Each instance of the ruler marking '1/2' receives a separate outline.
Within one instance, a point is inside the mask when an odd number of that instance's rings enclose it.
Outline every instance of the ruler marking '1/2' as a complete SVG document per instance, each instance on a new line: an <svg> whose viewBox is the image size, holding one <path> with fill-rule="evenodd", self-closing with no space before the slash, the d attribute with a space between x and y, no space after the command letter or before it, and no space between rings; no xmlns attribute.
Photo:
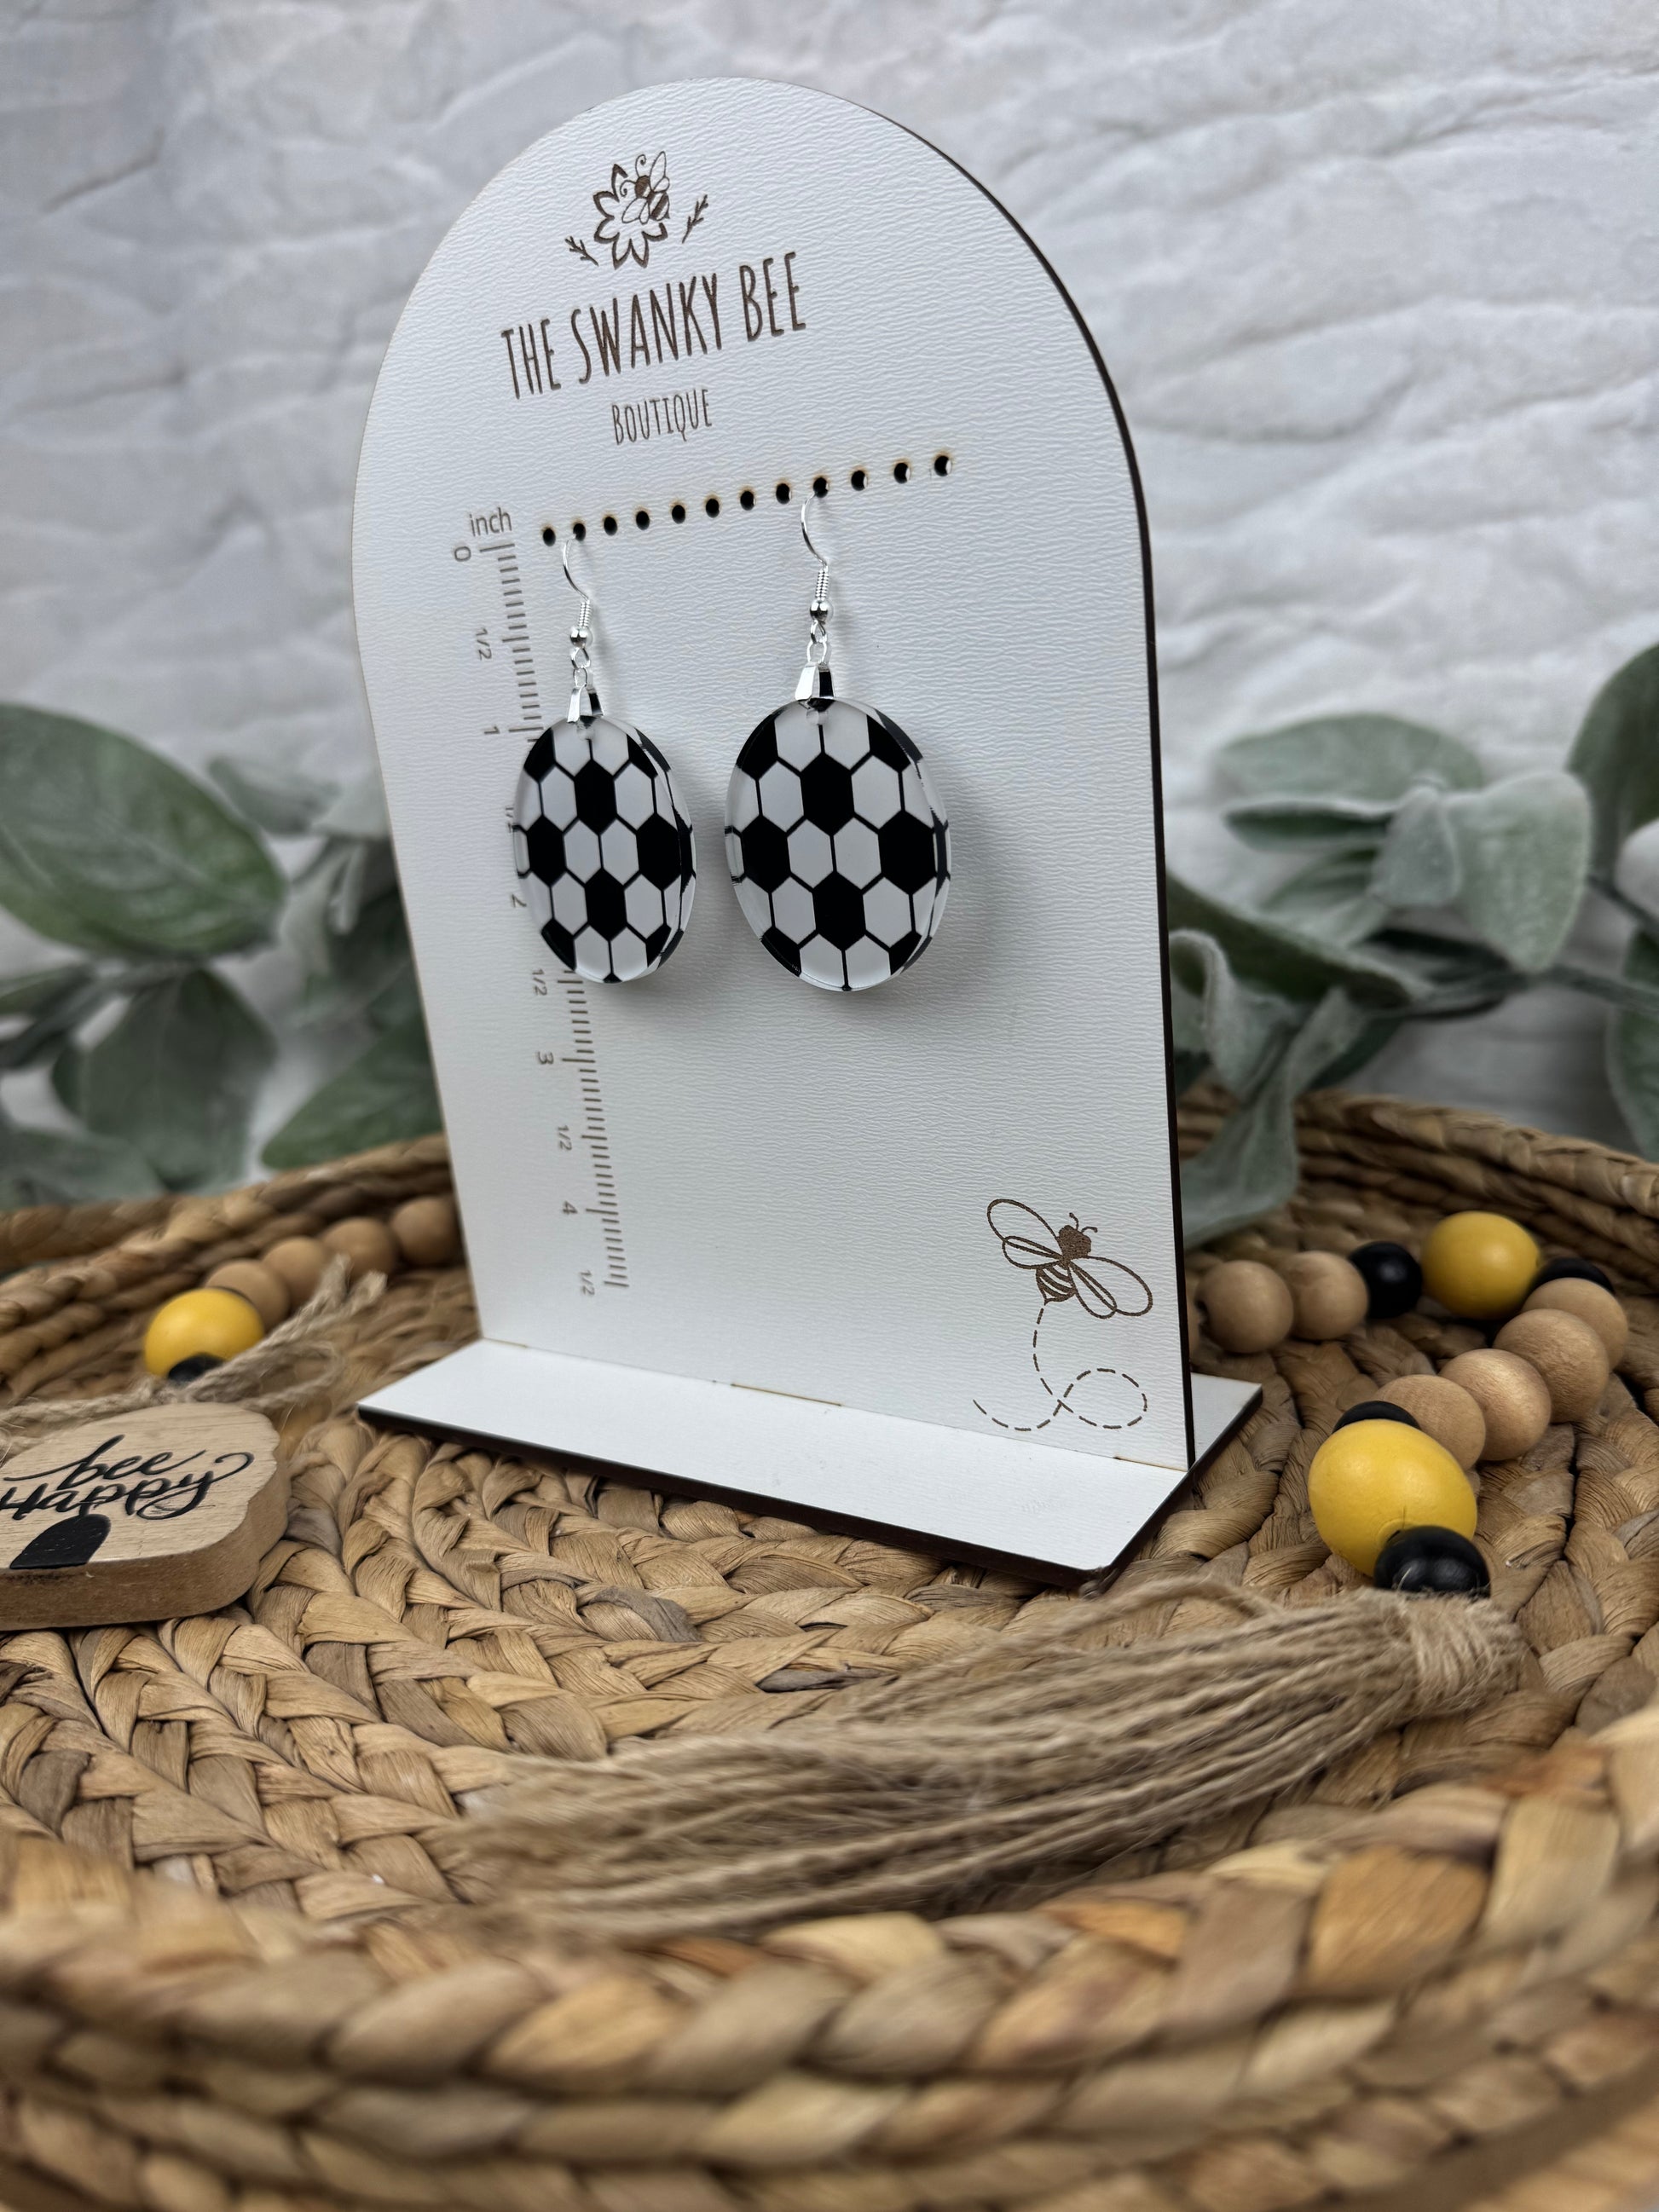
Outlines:
<svg viewBox="0 0 1659 2212"><path fill-rule="evenodd" d="M604 1286L624 1291L629 1287L619 1205L610 1150L585 984L580 975L565 974L557 978L566 1000L574 1046L572 1058L576 1065L583 1110L582 1140L588 1149L598 1203L587 1210L599 1218L605 1243L607 1268Z"/></svg>
<svg viewBox="0 0 1659 2212"><path fill-rule="evenodd" d="M530 647L522 583L514 541L507 538L487 549L496 557L507 619L503 638L513 661L520 711L526 720L513 728L538 732L542 726L542 714Z"/></svg>

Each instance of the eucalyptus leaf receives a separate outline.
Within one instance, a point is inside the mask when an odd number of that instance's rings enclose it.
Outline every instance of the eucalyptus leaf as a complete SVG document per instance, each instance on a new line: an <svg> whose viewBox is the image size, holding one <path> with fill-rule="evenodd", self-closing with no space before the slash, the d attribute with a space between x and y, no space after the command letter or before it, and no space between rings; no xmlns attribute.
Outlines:
<svg viewBox="0 0 1659 2212"><path fill-rule="evenodd" d="M1223 947L1233 973L1244 981L1289 1000L1314 1003L1332 988L1348 988L1357 999L1379 1006L1402 1004L1414 994L1411 981L1360 951L1317 941L1263 915L1247 912L1199 890L1172 873L1166 877L1166 908L1169 928L1198 930L1212 937Z"/></svg>
<svg viewBox="0 0 1659 2212"><path fill-rule="evenodd" d="M1631 1130L1637 1149L1646 1160L1659 1160L1659 1018L1624 1012L1609 1024L1607 1050L1608 1075L1614 1097ZM1623 980L1638 988L1659 993L1659 939L1640 930L1632 939L1623 966Z"/></svg>
<svg viewBox="0 0 1659 2212"><path fill-rule="evenodd" d="M1239 841L1256 849L1295 850L1310 847L1335 846L1374 852L1381 843L1389 821L1393 802L1328 799L1317 802L1272 796L1246 799L1226 810L1224 817Z"/></svg>
<svg viewBox="0 0 1659 2212"><path fill-rule="evenodd" d="M82 1085L85 1055L82 1048L72 1039L62 1047L51 1067L50 1079L52 1091L67 1110L79 1120L84 1119L84 1098Z"/></svg>
<svg viewBox="0 0 1659 2212"><path fill-rule="evenodd" d="M46 1130L16 1123L0 1115L0 1212L39 1205L59 1205L154 1194L159 1187L154 1170L137 1148L117 1139Z"/></svg>
<svg viewBox="0 0 1659 2212"><path fill-rule="evenodd" d="M1594 864L1600 875L1610 872L1627 836L1659 814L1659 644L1636 655L1616 672L1594 698L1576 738L1566 765L1589 790L1595 814Z"/></svg>
<svg viewBox="0 0 1659 2212"><path fill-rule="evenodd" d="M200 785L131 739L71 717L13 704L0 706L0 903L42 936L95 952L137 951L199 958L243 949L269 936L286 887L260 840Z"/></svg>
<svg viewBox="0 0 1659 2212"><path fill-rule="evenodd" d="M1236 787L1250 797L1283 797L1304 802L1322 799L1395 803L1419 781L1449 790L1479 788L1486 780L1479 758L1468 745L1429 726L1386 714L1357 714L1316 717L1236 739L1219 750L1218 763Z"/></svg>
<svg viewBox="0 0 1659 2212"><path fill-rule="evenodd" d="M1261 910L1285 927L1323 943L1347 946L1362 943L1386 921L1389 912L1370 889L1375 855L1367 848L1329 853L1292 874L1260 901Z"/></svg>
<svg viewBox="0 0 1659 2212"><path fill-rule="evenodd" d="M1200 1040L1207 1060L1228 1090L1241 1099L1249 1096L1274 1048L1297 1017L1288 1002L1251 989L1234 976L1220 945L1206 932L1188 930L1172 932L1168 941L1172 988L1178 987L1184 999L1197 1009ZM1182 1035L1179 1042L1189 1046L1189 1036Z"/></svg>
<svg viewBox="0 0 1659 2212"><path fill-rule="evenodd" d="M1443 795L1433 787L1420 785L1405 796L1391 819L1371 881L1376 897L1395 908L1437 907L1452 902L1462 885L1462 864Z"/></svg>
<svg viewBox="0 0 1659 2212"><path fill-rule="evenodd" d="M1590 854L1591 814L1588 793L1577 777L1562 771L1540 770L1516 775L1479 793L1452 797L1444 803L1462 877L1458 904L1473 929L1522 972L1535 973L1550 965L1570 933L1583 897Z"/></svg>
<svg viewBox="0 0 1659 2212"><path fill-rule="evenodd" d="M76 1087L85 1120L95 1132L127 1138L143 1152L168 1188L185 1188L234 1182L244 1172L252 1109L276 1050L270 1032L237 992L208 969L197 969L136 993L117 1025L84 1054Z"/></svg>
<svg viewBox="0 0 1659 2212"><path fill-rule="evenodd" d="M380 1025L392 1026L416 1009L409 938L401 899L395 884L381 891L361 910L352 928L346 933L325 938L324 969L308 978L300 1000L296 1020L304 1026L338 1023L386 1008L390 1016Z"/></svg>
<svg viewBox="0 0 1659 2212"><path fill-rule="evenodd" d="M1659 1020L1659 987L1639 979L1628 969L1620 975L1606 975L1571 963L1555 963L1538 978L1540 981L1568 987L1626 1012ZM1632 943L1640 943L1646 933L1638 932Z"/></svg>
<svg viewBox="0 0 1659 2212"><path fill-rule="evenodd" d="M320 835L384 843L389 840L390 831L383 785L377 770L371 768L337 793L314 825Z"/></svg>
<svg viewBox="0 0 1659 2212"><path fill-rule="evenodd" d="M36 1014L59 1000L66 991L86 980L94 971L81 963L59 963L47 969L27 972L0 980L0 1019Z"/></svg>
<svg viewBox="0 0 1659 2212"><path fill-rule="evenodd" d="M269 835L287 837L313 833L319 816L338 796L337 787L283 767L228 757L217 757L208 764L208 775L246 820Z"/></svg>
<svg viewBox="0 0 1659 2212"><path fill-rule="evenodd" d="M1302 1092L1319 1082L1329 1068L1342 1063L1373 1024L1373 1015L1342 989L1328 992L1302 1025L1280 1043L1275 1062L1251 1099L1227 1118L1208 1146L1181 1167L1183 1237L1188 1244L1200 1243L1258 1218L1290 1198L1300 1176L1295 1125L1295 1103Z"/></svg>
<svg viewBox="0 0 1659 2212"><path fill-rule="evenodd" d="M1616 893L1645 920L1659 925L1659 817L1632 831L1620 848L1613 869L1613 880Z"/></svg>
<svg viewBox="0 0 1659 2212"><path fill-rule="evenodd" d="M40 1006L30 1022L0 1042L0 1073L16 1073L36 1066L55 1055L64 1042L106 1001L116 987L91 970L70 971L57 994Z"/></svg>
<svg viewBox="0 0 1659 2212"><path fill-rule="evenodd" d="M268 1142L262 1157L275 1170L300 1166L440 1130L441 1115L423 1026L417 1017L383 1034L354 1062L312 1096Z"/></svg>
<svg viewBox="0 0 1659 2212"><path fill-rule="evenodd" d="M1499 954L1480 942L1395 926L1380 932L1367 943L1367 954L1395 972L1414 994L1413 1018L1443 1018L1484 1011L1528 986L1534 979L1522 975Z"/></svg>

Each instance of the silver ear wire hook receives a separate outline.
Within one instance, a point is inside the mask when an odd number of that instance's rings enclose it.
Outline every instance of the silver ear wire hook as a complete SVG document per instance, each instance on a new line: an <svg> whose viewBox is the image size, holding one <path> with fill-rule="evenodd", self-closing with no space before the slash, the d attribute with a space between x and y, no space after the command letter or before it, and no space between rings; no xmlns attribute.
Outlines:
<svg viewBox="0 0 1659 2212"><path fill-rule="evenodd" d="M561 540L561 562L567 582L578 597L580 605L569 633L572 685L568 719L574 722L586 722L598 716L601 711L599 698L591 681L591 665L587 649L591 636L590 620L592 596L573 576L570 565L568 538Z"/></svg>
<svg viewBox="0 0 1659 2212"><path fill-rule="evenodd" d="M834 698L833 683L830 668L829 623L833 611L828 593L830 562L815 544L807 526L807 518L814 495L803 501L799 517L801 534L808 552L819 567L809 611L809 630L806 659L794 692L795 700L810 704L826 704Z"/></svg>

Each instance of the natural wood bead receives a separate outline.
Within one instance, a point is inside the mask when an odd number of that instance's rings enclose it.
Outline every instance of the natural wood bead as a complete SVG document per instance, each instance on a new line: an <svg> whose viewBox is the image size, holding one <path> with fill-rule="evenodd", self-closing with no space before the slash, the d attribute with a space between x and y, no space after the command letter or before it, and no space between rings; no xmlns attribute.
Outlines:
<svg viewBox="0 0 1659 2212"><path fill-rule="evenodd" d="M1307 1251L1295 1255L1282 1263L1279 1271L1291 1291L1293 1308L1293 1332L1297 1337L1316 1341L1336 1340L1359 1327L1367 1316L1370 1289L1358 1269L1348 1259L1327 1251Z"/></svg>
<svg viewBox="0 0 1659 2212"><path fill-rule="evenodd" d="M295 1309L303 1305L315 1294L330 1256L327 1248L315 1237L296 1237L283 1240L266 1249L262 1263L282 1279L288 1287Z"/></svg>
<svg viewBox="0 0 1659 2212"><path fill-rule="evenodd" d="M1629 1333L1628 1316L1618 1297L1594 1282L1580 1278L1561 1277L1541 1285L1529 1295L1523 1310L1562 1310L1574 1315L1594 1328L1601 1340L1611 1365L1617 1366L1626 1349Z"/></svg>
<svg viewBox="0 0 1659 2212"><path fill-rule="evenodd" d="M330 1251L343 1255L349 1262L350 1279L355 1283L370 1272L389 1274L397 1271L401 1255L389 1229L384 1222L367 1217L350 1217L335 1224L324 1233L322 1242Z"/></svg>
<svg viewBox="0 0 1659 2212"><path fill-rule="evenodd" d="M1210 1332L1221 1348L1237 1355L1269 1351L1284 1340L1290 1332L1295 1314L1291 1288L1275 1270L1257 1261L1231 1261L1219 1263L1202 1277L1197 1294L1207 1316Z"/></svg>
<svg viewBox="0 0 1659 2212"><path fill-rule="evenodd" d="M254 1306L267 1330L273 1329L287 1318L292 1308L289 1287L280 1274L267 1265L253 1260L238 1260L224 1263L207 1277L205 1287L224 1289L240 1295Z"/></svg>
<svg viewBox="0 0 1659 2212"><path fill-rule="evenodd" d="M1522 1456L1539 1443L1551 1423L1551 1395L1538 1370L1526 1360L1508 1351L1484 1348L1457 1355L1441 1370L1442 1379L1456 1383L1475 1399L1485 1418L1486 1435L1483 1456L1489 1461L1506 1461Z"/></svg>
<svg viewBox="0 0 1659 2212"><path fill-rule="evenodd" d="M407 1263L416 1267L436 1267L452 1263L459 1252L459 1219L454 1199L444 1194L413 1199L398 1208L390 1218L390 1229Z"/></svg>
<svg viewBox="0 0 1659 2212"><path fill-rule="evenodd" d="M1548 1390L1553 1419L1563 1422L1583 1420L1596 1408L1612 1371L1603 1341L1589 1322L1569 1312L1541 1309L1517 1315L1498 1333L1494 1346L1525 1359L1537 1370Z"/></svg>
<svg viewBox="0 0 1659 2212"><path fill-rule="evenodd" d="M1411 1413L1423 1431L1447 1449L1466 1471L1472 1469L1484 1455L1486 1440L1486 1421L1479 1401L1462 1386L1439 1375L1410 1374L1394 1379L1376 1393L1377 1397Z"/></svg>

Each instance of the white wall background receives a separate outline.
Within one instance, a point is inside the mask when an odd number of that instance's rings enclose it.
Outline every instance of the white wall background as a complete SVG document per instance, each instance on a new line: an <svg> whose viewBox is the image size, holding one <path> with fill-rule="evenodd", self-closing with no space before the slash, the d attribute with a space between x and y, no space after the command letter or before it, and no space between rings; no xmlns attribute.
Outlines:
<svg viewBox="0 0 1659 2212"><path fill-rule="evenodd" d="M787 9L756 0L0 0L0 693L107 720L197 764L223 749L340 769L367 757L346 579L356 449L375 369L398 308L433 246L471 195L527 142L586 106L658 77L745 73L794 77L884 109L972 167L1044 246L1091 322L1129 413L1153 520L1171 841L1177 859L1215 881L1228 842L1206 827L1209 750L1231 734L1324 708L1391 708L1462 732L1501 768L1559 761L1590 690L1620 659L1659 635L1655 359L1659 338L1659 21L1650 0L824 0ZM1612 1135L1592 1011L1533 999L1467 1030L1419 1033L1375 1071L1388 1085Z"/></svg>

